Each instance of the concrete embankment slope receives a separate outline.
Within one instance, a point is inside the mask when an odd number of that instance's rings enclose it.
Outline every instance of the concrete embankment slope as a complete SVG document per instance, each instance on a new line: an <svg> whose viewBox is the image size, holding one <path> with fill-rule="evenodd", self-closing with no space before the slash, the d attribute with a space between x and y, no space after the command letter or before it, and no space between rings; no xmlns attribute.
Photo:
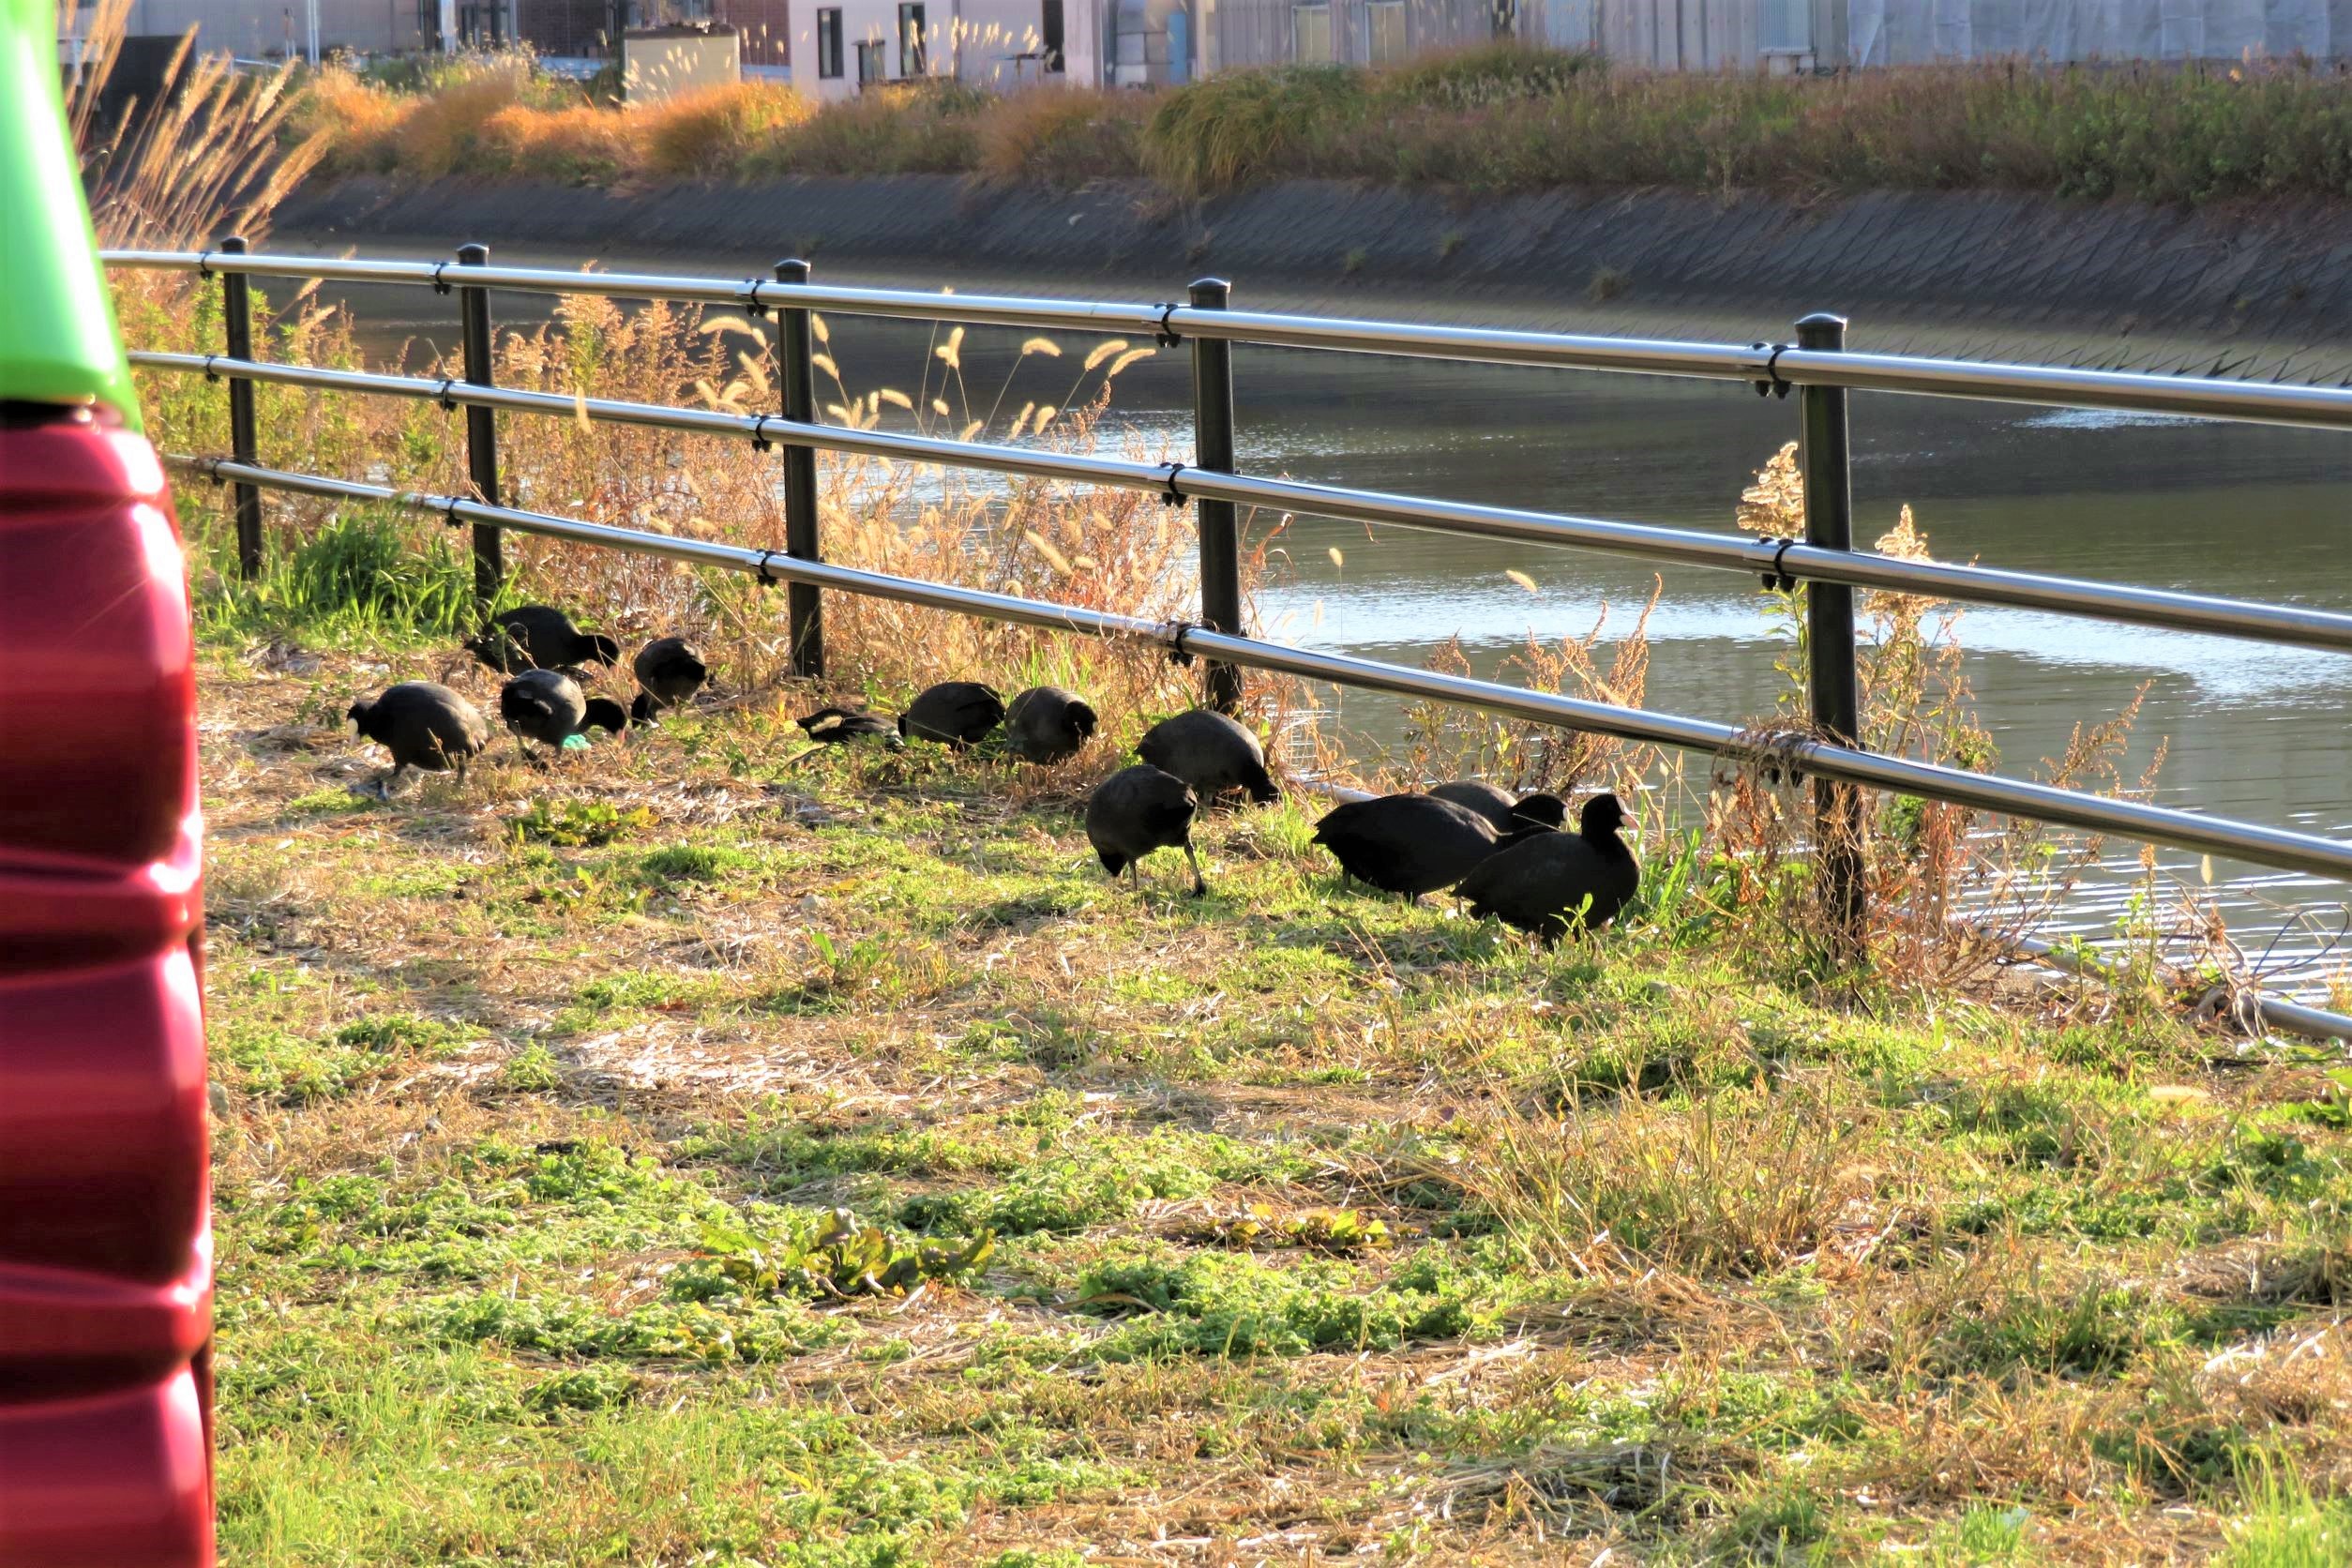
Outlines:
<svg viewBox="0 0 2352 1568"><path fill-rule="evenodd" d="M1071 286L1146 283L1168 291L1207 271L1237 279L1237 302L1336 311L1387 309L1613 333L1717 317L1729 334L1775 334L1793 313L1832 308L1856 316L1858 346L1989 355L2025 353L2135 368L2331 382L2352 378L2352 207L2313 203L2182 208L1978 192L1890 193L1798 203L1776 197L1575 191L1471 199L1428 190L1300 181L1191 204L1140 182L1101 182L1075 191L988 186L959 176L799 178L746 186L681 185L621 192L527 183L345 181L302 188L279 213L279 231L311 241L440 248L471 239L596 258L661 256L681 272L807 253L831 277L883 268L899 280L1029 278Z"/></svg>

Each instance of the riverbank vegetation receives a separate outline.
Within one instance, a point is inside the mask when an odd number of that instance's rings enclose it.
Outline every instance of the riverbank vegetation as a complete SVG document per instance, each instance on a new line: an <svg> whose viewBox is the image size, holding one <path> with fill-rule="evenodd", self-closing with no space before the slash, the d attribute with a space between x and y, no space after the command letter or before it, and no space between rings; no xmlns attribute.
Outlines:
<svg viewBox="0 0 2352 1568"><path fill-rule="evenodd" d="M1304 772L1348 765L1314 731L1311 691L1253 680L1251 720L1279 736L1290 799L1204 826L1209 897L1117 887L1090 860L1075 807L1152 716L1186 703L1198 676L1159 654L827 596L831 682L819 690L783 671L780 599L740 580L509 536L519 596L559 599L626 641L683 628L705 643L719 686L706 706L538 770L504 748L385 804L354 791L380 764L340 719L353 698L399 679L445 678L487 704L496 684L455 649L472 618L463 540L430 518L273 498L267 575L235 582L219 492L182 487L201 613L219 1250L223 1545L238 1561L1222 1562L1345 1555L1395 1560L1843 1560L1890 1551L1949 1565L2226 1556L2245 1567L2328 1558L2352 1459L2344 1090L2314 1057L2192 1031L2152 946L2121 990L2038 991L2004 979L1938 901L2076 848L1993 838L1915 801L1870 816L1881 912L1863 975L1831 967L1794 838L1805 796L1781 779L1447 712L1414 714L1392 777L1456 770L1640 800L1648 897L1605 937L1548 952L1451 912L1344 894L1313 845ZM824 531L835 559L1156 615L1184 608L1190 528L1155 501L1040 486L973 491L935 472L825 459ZM778 537L772 459L664 432L508 417L505 475L519 505L747 542ZM502 384L767 407L760 322L580 300L499 342ZM947 674L1078 685L1112 720L1072 763L1016 773L995 755L808 746L789 717L830 696L893 701ZM1068 382L1049 407L973 381L978 344L943 330L920 371L886 385L826 360L828 417L1085 445L1120 445L1106 402L1145 345L1012 344ZM262 386L264 460L445 490L461 488L458 417L437 408ZM1895 750L1985 762L1937 608L1892 597L1870 605L1873 739ZM1636 614L1522 655L1521 679L1637 703L1647 653ZM217 340L214 290L132 274L118 280L128 336L162 347ZM342 313L298 294L264 306L272 357L359 364ZM143 385L159 445L208 452L226 440L218 387L158 376ZM1749 527L1785 532L1802 499L1785 457L1768 462L1739 509ZM2118 784L2120 732L2092 732L2068 766ZM1251 580L1279 568L1286 520L1255 518ZM1907 518L1881 548L1924 548Z"/></svg>
<svg viewBox="0 0 2352 1568"><path fill-rule="evenodd" d="M1211 896L1120 889L1090 861L1074 807L1153 714L1188 702L1196 677L1148 648L1052 638L829 595L824 691L785 675L779 598L735 579L509 536L517 596L558 599L625 640L685 629L713 656L718 686L700 707L538 770L505 748L384 803L354 790L380 765L341 719L352 699L400 679L446 678L487 705L495 685L455 647L475 618L463 536L410 513L271 497L266 574L238 582L221 492L178 488L199 617L217 1257L219 1499L224 1560L256 1563L1048 1564L1288 1560L2095 1562L2215 1558L2246 1568L2335 1560L2352 1519L2345 1087L2325 1060L2188 1029L2151 942L2113 991L2023 988L1939 917L1956 891L2079 852L1897 801L1868 819L1881 920L1861 975L1824 964L1786 781L1440 710L1415 714L1388 778L1465 771L1642 801L1647 897L1603 938L1548 952L1451 912L1345 894L1312 846L1304 771L1345 767L1300 688L1253 681L1251 719L1281 735L1290 799L1203 826ZM822 528L834 559L1151 614L1182 610L1190 528L1156 502L1033 485L975 491L934 472L825 459ZM503 418L509 499L540 509L763 544L779 535L772 459L659 431ZM772 407L760 322L572 299L554 328L501 335L501 384L650 400ZM826 417L1076 445L1126 445L1104 413L1144 346L1020 340L1003 352L1066 375L1048 404L978 379L976 343L947 331L896 385L824 360ZM944 673L1079 685L1112 716L1107 734L1063 768L1014 774L996 755L808 746L788 717L827 695L891 701ZM451 492L463 490L460 417L436 408L261 385L264 461ZM1976 766L1987 761L1938 607L1888 597L1867 604L1873 744ZM1513 668L1533 685L1638 703L1648 651L1636 613L1530 646ZM219 340L217 288L129 273L114 279L132 341L197 352ZM358 366L340 309L261 287L267 356ZM150 433L166 451L225 449L219 387L143 374ZM1802 500L1785 457L1766 461L1738 520L1786 534ZM2121 731L2089 731L2060 770L2119 787ZM1279 569L1287 519L1251 519L1250 580ZM1926 548L1907 514L1879 548Z"/></svg>
<svg viewBox="0 0 2352 1568"><path fill-rule="evenodd" d="M322 139L324 173L541 179L613 186L682 178L752 181L794 174L956 173L1069 187L1094 178L1148 178L1186 198L1286 178L1361 179L1499 193L1571 187L1648 187L1716 194L1762 189L1802 195L1882 189L1987 189L2160 202L2352 195L2352 81L2299 60L2230 66L2038 68L2022 62L1877 70L1827 78L1647 73L1610 68L1598 56L1502 44L1383 69L1328 67L1231 72L1160 93L1039 90L1001 98L950 85L819 105L781 86L748 83L634 111L594 101L579 86L536 76L524 57L472 61L386 85L331 68L311 83L299 124Z"/></svg>
<svg viewBox="0 0 2352 1568"><path fill-rule="evenodd" d="M541 774L501 755L385 806L351 791L373 766L337 718L353 694L449 667L441 643L242 641L214 632L204 671L210 1026L216 1078L223 1549L240 1562L1204 1563L1355 1557L1389 1561L1839 1561L1884 1554L1943 1565L2221 1559L2248 1567L2329 1560L2352 1518L2331 1501L2352 1457L2344 1114L2322 1066L2197 1038L2154 1009L2079 999L2022 1007L1953 995L1853 1010L1655 910L1592 944L1546 953L1444 912L1345 896L1306 842L1310 803L1217 818L1201 834L1212 896L1113 886L1075 831L1076 777L1016 786L996 760L806 748L767 700L687 717Z"/></svg>

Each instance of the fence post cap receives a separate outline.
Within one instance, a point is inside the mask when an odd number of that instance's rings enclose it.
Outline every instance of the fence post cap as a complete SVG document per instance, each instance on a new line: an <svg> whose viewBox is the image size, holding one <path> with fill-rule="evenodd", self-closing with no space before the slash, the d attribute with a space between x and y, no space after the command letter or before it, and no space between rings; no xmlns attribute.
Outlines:
<svg viewBox="0 0 2352 1568"><path fill-rule="evenodd" d="M470 243L457 248L456 256L460 264L476 265L487 264L490 253L488 246L480 243Z"/></svg>
<svg viewBox="0 0 2352 1568"><path fill-rule="evenodd" d="M1190 303L1198 307L1215 307L1224 305L1229 299L1231 288L1229 280L1211 276L1197 279L1189 285Z"/></svg>
<svg viewBox="0 0 2352 1568"><path fill-rule="evenodd" d="M1795 324L1799 345L1810 349L1831 349L1843 347L1849 319L1836 313L1824 311L1812 313L1799 319Z"/></svg>
<svg viewBox="0 0 2352 1568"><path fill-rule="evenodd" d="M812 271L810 262L801 258L789 258L777 261L773 268L777 281L791 284L804 284L809 281Z"/></svg>
<svg viewBox="0 0 2352 1568"><path fill-rule="evenodd" d="M246 253L248 249L248 241L242 234L227 234L217 240L215 249L225 252L235 253Z"/></svg>

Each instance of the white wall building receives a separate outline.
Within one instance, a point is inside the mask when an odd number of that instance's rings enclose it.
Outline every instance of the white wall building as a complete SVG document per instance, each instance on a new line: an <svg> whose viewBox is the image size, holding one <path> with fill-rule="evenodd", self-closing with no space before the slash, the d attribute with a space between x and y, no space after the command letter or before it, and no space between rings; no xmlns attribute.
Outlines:
<svg viewBox="0 0 2352 1568"><path fill-rule="evenodd" d="M827 100L847 98L867 88L925 80L951 80L1001 92L1028 84L1100 85L1102 55L1099 0L820 0L807 5L795 2L792 12L792 78L800 92Z"/></svg>

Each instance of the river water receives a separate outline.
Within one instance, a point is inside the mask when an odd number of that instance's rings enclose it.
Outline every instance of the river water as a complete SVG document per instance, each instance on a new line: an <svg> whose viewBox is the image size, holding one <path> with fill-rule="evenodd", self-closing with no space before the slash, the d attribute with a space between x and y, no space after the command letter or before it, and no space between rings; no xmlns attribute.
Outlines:
<svg viewBox="0 0 2352 1568"><path fill-rule="evenodd" d="M2157 417L1857 393L1851 400L1857 539L1875 540L1907 502L1937 557L2075 577L2352 610L2352 436ZM1235 352L1240 466L1248 472L1481 503L1729 531L1736 499L1756 468L1796 433L1796 405L1730 384L1394 360L1239 345ZM2012 775L2034 773L2076 724L2114 715L2148 684L2133 744L2133 772L2161 737L2170 747L2155 794L2161 803L2338 837L2352 835L2352 690L2346 656L1988 607L1968 610L1957 625L1981 715ZM1602 555L1300 518L1287 531L1289 573L1258 605L1270 636L1411 664L1456 636L1484 674L1527 639L1583 632L1608 605L1605 646L1651 593L1652 566ZM1780 635L1753 580L1725 571L1667 567L1650 634L1649 707L1736 723L1768 715L1779 691ZM2279 989L2317 1000L2343 962L2330 939L2352 917L2336 884L2219 861L2209 867L2215 897ZM967 383L984 406L1011 371L1007 408L1065 396L1082 346L1016 363L1022 334L972 329L960 351ZM1137 364L1120 378L1116 409L1143 441L1179 459L1190 448L1188 359L1178 350ZM852 384L909 387L930 363L931 330L919 324L832 317L833 352ZM347 290L369 342L454 341L449 302L419 290ZM1377 315L1423 311L1515 326L1509 312L1448 301L1251 292L1252 308ZM2056 925L2094 937L2113 932L2133 882L2134 851L2119 846L2113 866L2076 892ZM963 276L957 289L1160 299L1184 272L1173 258L1170 279L1063 281ZM1689 314L1644 322L1651 334L1738 341L1786 335L1780 321ZM760 270L753 258L613 253L603 267L734 277ZM1853 347L1963 353L1930 328L1857 324ZM1335 718L1375 744L1395 733L1394 704L1355 693ZM846 264L826 268L827 281L931 288L939 283ZM2165 872L2200 891L2207 870L2195 855L2165 854ZM502 249L502 264L575 267L582 259ZM334 239L287 234L272 249L343 249ZM500 295L501 323L530 320L535 301ZM2052 337L2042 356L2074 363L2083 345Z"/></svg>

